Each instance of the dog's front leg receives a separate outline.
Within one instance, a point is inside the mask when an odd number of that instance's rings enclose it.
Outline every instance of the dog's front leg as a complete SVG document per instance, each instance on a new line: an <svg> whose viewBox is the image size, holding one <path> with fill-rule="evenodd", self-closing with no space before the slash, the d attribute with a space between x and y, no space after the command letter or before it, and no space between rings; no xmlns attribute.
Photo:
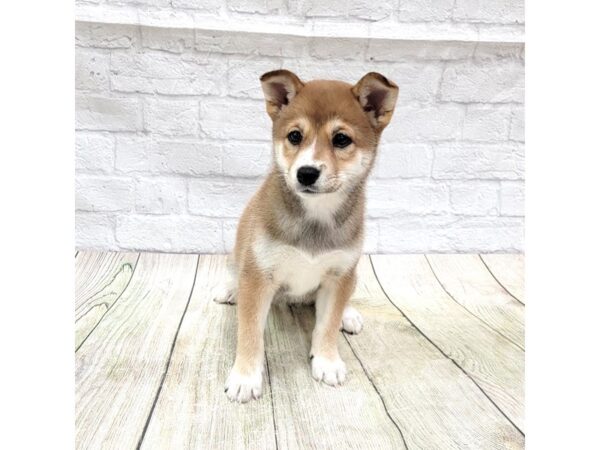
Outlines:
<svg viewBox="0 0 600 450"><path fill-rule="evenodd" d="M323 283L317 294L316 303L316 322L312 337L311 355L312 375L317 381L322 381L329 385L336 386L344 382L346 374L346 367L339 355L337 341L344 309L355 287L356 278L354 270L338 278L328 277Z"/></svg>
<svg viewBox="0 0 600 450"><path fill-rule="evenodd" d="M257 399L262 394L262 380L264 368L264 330L271 303L276 290L274 285L265 274L258 271L248 271L240 275L237 305L237 318L238 322L237 339L237 346L235 362L226 383L225 391L230 400L244 403L253 398Z"/></svg>

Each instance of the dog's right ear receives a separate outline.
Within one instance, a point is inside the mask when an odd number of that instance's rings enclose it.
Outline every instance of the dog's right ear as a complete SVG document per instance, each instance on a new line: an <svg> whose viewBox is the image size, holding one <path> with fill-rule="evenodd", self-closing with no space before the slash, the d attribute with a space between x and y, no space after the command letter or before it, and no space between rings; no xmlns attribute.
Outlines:
<svg viewBox="0 0 600 450"><path fill-rule="evenodd" d="M305 84L293 73L287 70L282 69L269 72L262 75L260 79L266 102L267 111L272 120L275 120L281 110L287 106Z"/></svg>

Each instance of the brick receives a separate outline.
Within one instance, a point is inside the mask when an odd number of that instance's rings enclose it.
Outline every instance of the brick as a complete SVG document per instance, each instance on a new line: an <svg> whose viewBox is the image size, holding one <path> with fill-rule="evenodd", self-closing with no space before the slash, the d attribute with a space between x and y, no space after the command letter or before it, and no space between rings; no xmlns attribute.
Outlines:
<svg viewBox="0 0 600 450"><path fill-rule="evenodd" d="M500 210L499 199L499 183L492 181L471 181L467 182L455 182L450 184L450 199L451 209L453 213L461 215L481 216L490 215L498 215Z"/></svg>
<svg viewBox="0 0 600 450"><path fill-rule="evenodd" d="M155 151L151 158L152 170L163 173L174 173L188 175L213 175L221 173L221 158L222 150L220 146L213 143L203 142L196 143L168 141L158 141L153 148Z"/></svg>
<svg viewBox="0 0 600 450"><path fill-rule="evenodd" d="M456 42L398 41L382 39L371 39L369 43L366 56L369 61L388 61L395 62L409 60L416 60L445 61L467 59L471 57L475 49L476 44L471 42Z"/></svg>
<svg viewBox="0 0 600 450"><path fill-rule="evenodd" d="M443 145L434 147L433 179L508 179L512 180L523 179L524 175L524 149L522 145L505 143L501 145L487 144L471 145L463 144Z"/></svg>
<svg viewBox="0 0 600 450"><path fill-rule="evenodd" d="M302 79L341 79L353 84L368 71L378 71L396 82L400 88L397 112L383 136L369 189L369 217L366 225L365 252L485 251L519 251L523 247L524 145L523 103L523 44L517 43L430 42L354 39L285 37L251 33L235 33L77 23L76 86L79 91L76 142L77 208L76 244L101 249L131 248L164 251L222 252L233 248L238 217L271 165L271 122L267 115L258 78L264 72L282 67L295 71ZM419 0L415 4L393 2L394 16L401 21L439 22L448 20L448 2ZM233 0L217 8L241 18L256 14L281 14L278 0ZM343 20L367 27L369 18L356 15L360 1L344 5ZM463 30L479 28L487 35L508 25L473 23L455 25ZM306 2L307 6L325 11L332 6ZM202 10L190 11L191 4L177 14L191 15ZM315 20L315 25L325 28L326 20ZM110 88L127 94L105 94ZM289 6L298 14L302 3ZM208 96L194 100L186 96ZM134 97L131 93L151 94Z"/></svg>
<svg viewBox="0 0 600 450"><path fill-rule="evenodd" d="M460 138L464 117L464 108L459 105L415 106L404 106L401 104L396 106L393 119L383 134L383 139L387 142L400 142L429 141L450 140Z"/></svg>
<svg viewBox="0 0 600 450"><path fill-rule="evenodd" d="M502 43L480 42L477 45L473 56L475 60L484 60L504 58L510 58L516 60L523 60L524 43Z"/></svg>
<svg viewBox="0 0 600 450"><path fill-rule="evenodd" d="M403 178L426 177L430 176L433 160L433 151L428 145L421 144L391 143L383 142L380 146L374 171L374 176L378 178Z"/></svg>
<svg viewBox="0 0 600 450"><path fill-rule="evenodd" d="M317 38L311 38L308 44L308 49L309 55L315 58L330 60L341 59L362 60L365 54L367 46L367 41L363 39L349 39L327 38L315 37Z"/></svg>
<svg viewBox="0 0 600 450"><path fill-rule="evenodd" d="M174 214L186 212L186 180L181 178L141 178L136 180L135 191L135 209L137 213L156 214Z"/></svg>
<svg viewBox="0 0 600 450"><path fill-rule="evenodd" d="M395 66L384 75L396 83L399 87L399 91L397 103L399 106L411 101L422 102L434 102L436 97L442 75L442 66L434 64L403 64Z"/></svg>
<svg viewBox="0 0 600 450"><path fill-rule="evenodd" d="M111 86L113 90L127 92L154 93L172 95L201 95L205 94L218 95L222 93L222 84L226 75L227 67L225 61L220 61L202 55L196 56L148 52L135 54L127 53L113 53L111 57Z"/></svg>
<svg viewBox="0 0 600 450"><path fill-rule="evenodd" d="M411 22L422 21L426 22L433 21L445 21L451 19L454 0L412 0L408 1L401 1L398 10L398 21L403 22Z"/></svg>
<svg viewBox="0 0 600 450"><path fill-rule="evenodd" d="M213 175L221 173L221 146L213 143L166 140L155 140L147 138L133 137L118 137L116 147L116 166L119 171L126 172L141 172L159 174L204 175Z"/></svg>
<svg viewBox="0 0 600 450"><path fill-rule="evenodd" d="M219 14L223 2L219 0L204 0L200 1L196 0L172 0L172 4L173 8L180 8L191 9L215 15Z"/></svg>
<svg viewBox="0 0 600 450"><path fill-rule="evenodd" d="M525 216L525 184L522 182L504 181L501 183L500 196L500 205L501 203L500 211L501 215L508 216Z"/></svg>
<svg viewBox="0 0 600 450"><path fill-rule="evenodd" d="M99 133L77 132L75 138L75 167L77 171L91 171L108 172L112 171L115 163L115 144L114 139L109 133Z"/></svg>
<svg viewBox="0 0 600 450"><path fill-rule="evenodd" d="M376 21L384 19L392 15L394 10L395 2L391 0L382 0L377 3L377 7L373 7L373 2L368 0L333 0L325 2L318 0L307 0L299 3L299 6L291 5L292 10L295 14L310 17L328 17L332 18L351 17L372 21Z"/></svg>
<svg viewBox="0 0 600 450"><path fill-rule="evenodd" d="M463 23L463 26L469 26L478 28L479 41L496 42L503 43L512 41L517 42L522 42L525 34L525 28L524 24L495 24L489 23L467 24ZM521 54L519 59L523 60L525 55Z"/></svg>
<svg viewBox="0 0 600 450"><path fill-rule="evenodd" d="M503 23L509 24L520 23L524 23L524 2L521 0L456 0L453 16L456 20L468 22L478 22L498 24Z"/></svg>
<svg viewBox="0 0 600 450"><path fill-rule="evenodd" d="M256 61L232 58L229 61L229 68L227 74L227 91L230 96L237 97L242 97L258 99L264 99L264 95L261 87L260 76L264 73L282 68L281 61L271 59Z"/></svg>
<svg viewBox="0 0 600 450"><path fill-rule="evenodd" d="M284 8L285 4L284 0L228 0L227 5L229 10L236 12L249 13L257 13L262 14L273 13Z"/></svg>
<svg viewBox="0 0 600 450"><path fill-rule="evenodd" d="M96 211L100 212L121 211L128 211L132 209L134 202L134 185L133 180L126 178L110 176L88 176L78 175L75 181L76 203L76 209L82 211Z"/></svg>
<svg viewBox="0 0 600 450"><path fill-rule="evenodd" d="M260 143L230 142L225 142L223 149L223 173L228 176L245 177L255 177L267 174L271 165L272 157L272 143L268 142Z"/></svg>
<svg viewBox="0 0 600 450"><path fill-rule="evenodd" d="M131 48L139 39L139 32L135 26L126 25L104 24L81 22L76 21L75 26L75 40L77 45L87 47L92 47L112 49L125 48Z"/></svg>
<svg viewBox="0 0 600 450"><path fill-rule="evenodd" d="M434 251L439 252L452 252L446 230L456 219L452 216L445 216L405 215L391 219L378 221L379 231L379 242L378 251L381 253L426 253Z"/></svg>
<svg viewBox="0 0 600 450"><path fill-rule="evenodd" d="M525 126L524 107L514 107L512 114L512 120L510 130L510 139L515 141L524 142L525 140Z"/></svg>
<svg viewBox="0 0 600 450"><path fill-rule="evenodd" d="M97 91L109 89L109 58L108 54L97 51L77 47L75 54L75 85L76 89Z"/></svg>
<svg viewBox="0 0 600 450"><path fill-rule="evenodd" d="M524 69L522 64L513 62L508 63L479 65L463 64L448 67L443 74L441 89L441 99L445 101L498 103L509 102L517 102L522 103L524 99Z"/></svg>
<svg viewBox="0 0 600 450"><path fill-rule="evenodd" d="M196 136L198 133L198 128L199 106L197 101L193 100L159 99L146 99L144 103L144 129L149 132L173 136Z"/></svg>
<svg viewBox="0 0 600 450"><path fill-rule="evenodd" d="M153 251L211 253L223 253L221 224L219 220L188 216L159 216L137 215L118 216L116 227L116 235L119 246L124 249L129 249Z"/></svg>
<svg viewBox="0 0 600 450"><path fill-rule="evenodd" d="M112 250L116 250L117 246L115 238L115 220L110 214L102 213L85 212L77 211L75 214L75 244L77 249Z"/></svg>
<svg viewBox="0 0 600 450"><path fill-rule="evenodd" d="M196 30L195 47L198 52L253 55L276 56L286 56L297 57L304 53L305 39L300 37L287 36L283 37L276 35L237 32L211 31Z"/></svg>
<svg viewBox="0 0 600 450"><path fill-rule="evenodd" d="M467 252L475 253L480 252L508 252L523 251L523 220L514 218L490 217L470 217L458 218L454 216L406 216L379 222L380 232L379 248L381 252L390 253Z"/></svg>
<svg viewBox="0 0 600 450"><path fill-rule="evenodd" d="M260 184L260 180L230 180L224 181L212 180L192 179L189 184L188 197L188 204L189 212L196 215L208 216L213 217L236 218L240 216L245 206L258 188Z"/></svg>
<svg viewBox="0 0 600 450"><path fill-rule="evenodd" d="M284 61L283 67L297 74L301 79L306 81L317 79L334 79L343 81L354 84L360 80L364 75L370 71L380 72L386 74L390 68L390 64L383 64L381 67L374 64L367 67L364 63L354 62L344 62L325 60L320 61L312 60L308 61L304 59L290 59Z"/></svg>
<svg viewBox="0 0 600 450"><path fill-rule="evenodd" d="M127 4L139 6L165 7L170 6L171 0L106 0L107 3L111 4Z"/></svg>
<svg viewBox="0 0 600 450"><path fill-rule="evenodd" d="M152 172L151 167L150 156L154 152L150 149L154 142L149 138L143 137L118 136L116 139L116 160L115 165L117 170L123 172Z"/></svg>
<svg viewBox="0 0 600 450"><path fill-rule="evenodd" d="M449 246L452 251L473 253L482 252L519 252L523 251L523 243L524 235L523 220L518 218L486 217L473 217L462 219L449 226L446 232L448 239Z"/></svg>
<svg viewBox="0 0 600 450"><path fill-rule="evenodd" d="M98 95L80 95L76 95L76 128L83 130L131 131L142 130L141 101L138 99L114 97L106 97Z"/></svg>
<svg viewBox="0 0 600 450"><path fill-rule="evenodd" d="M477 141L504 141L508 139L512 112L510 107L497 105L467 105L463 131L463 139Z"/></svg>
<svg viewBox="0 0 600 450"><path fill-rule="evenodd" d="M369 183L367 191L367 217L372 218L388 218L408 213L413 214L436 214L449 211L449 191L446 185L429 181L414 180L395 180L395 181L372 179Z"/></svg>
<svg viewBox="0 0 600 450"><path fill-rule="evenodd" d="M217 139L260 140L271 140L272 123L266 112L264 102L234 100L230 98L200 100L200 127L202 135Z"/></svg>
<svg viewBox="0 0 600 450"><path fill-rule="evenodd" d="M191 29L177 29L148 27L141 27L141 42L143 47L155 50L161 50L176 53L181 53L193 49L194 45L194 31Z"/></svg>

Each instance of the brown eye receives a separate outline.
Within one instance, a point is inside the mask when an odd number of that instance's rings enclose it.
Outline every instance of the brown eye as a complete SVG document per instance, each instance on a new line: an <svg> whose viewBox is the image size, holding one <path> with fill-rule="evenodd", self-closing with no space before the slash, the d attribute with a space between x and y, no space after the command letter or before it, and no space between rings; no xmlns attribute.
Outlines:
<svg viewBox="0 0 600 450"><path fill-rule="evenodd" d="M290 132L287 136L288 141L293 145L298 145L301 143L302 139L302 135L300 131L296 130Z"/></svg>
<svg viewBox="0 0 600 450"><path fill-rule="evenodd" d="M350 137L343 133L336 133L333 137L332 142L333 146L337 148L344 148L351 144L352 143L352 139Z"/></svg>

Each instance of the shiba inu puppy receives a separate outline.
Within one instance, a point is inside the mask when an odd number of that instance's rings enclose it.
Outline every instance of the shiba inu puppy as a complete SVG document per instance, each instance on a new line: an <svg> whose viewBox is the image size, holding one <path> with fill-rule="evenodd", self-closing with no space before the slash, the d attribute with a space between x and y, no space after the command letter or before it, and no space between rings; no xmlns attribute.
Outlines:
<svg viewBox="0 0 600 450"><path fill-rule="evenodd" d="M238 226L235 248L229 262L231 279L226 291L214 300L224 303L238 303L237 351L234 365L226 382L225 392L231 401L246 402L261 395L264 359L263 333L273 298L284 297L289 301L314 300L316 309L316 320L310 352L312 377L334 387L344 382L347 368L338 353L337 340L340 328L351 333L359 333L364 325L361 315L348 304L356 283L355 269L362 251L365 201L365 182L373 166L381 133L391 120L398 93L398 86L378 73L367 73L355 86L339 81L319 80L304 82L287 69L265 73L260 79L266 102L266 109L273 122L273 164L270 172L245 209Z"/></svg>

